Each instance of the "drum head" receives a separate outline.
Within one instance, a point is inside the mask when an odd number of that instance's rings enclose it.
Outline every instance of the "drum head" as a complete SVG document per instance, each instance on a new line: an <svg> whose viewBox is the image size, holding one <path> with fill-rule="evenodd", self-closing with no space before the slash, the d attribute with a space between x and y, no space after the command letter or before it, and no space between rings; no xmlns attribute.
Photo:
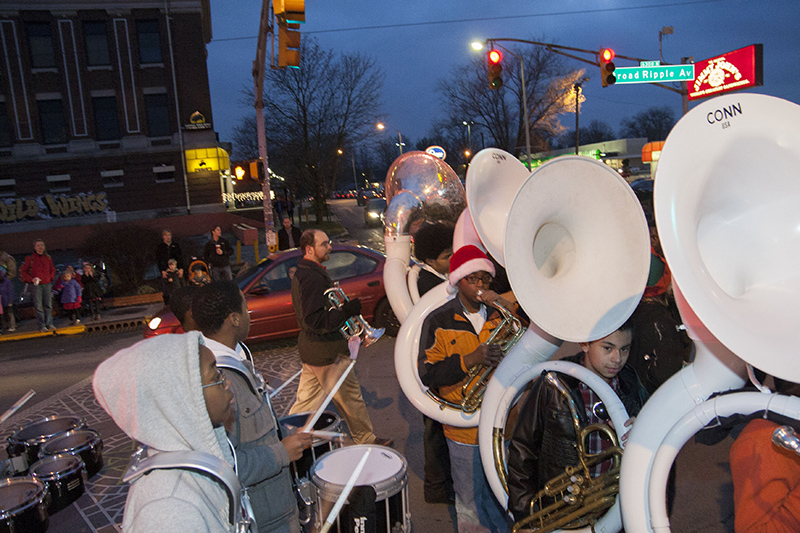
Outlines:
<svg viewBox="0 0 800 533"><path fill-rule="evenodd" d="M89 429L83 430L73 430L50 439L42 445L41 452L45 455L53 455L64 452L73 453L78 453L96 444L100 439L99 432Z"/></svg>
<svg viewBox="0 0 800 533"><path fill-rule="evenodd" d="M51 416L21 427L13 433L9 440L13 440L17 442L36 442L41 443L55 436L77 428L83 427L84 423L82 419L78 417L68 416Z"/></svg>
<svg viewBox="0 0 800 533"><path fill-rule="evenodd" d="M60 454L58 455L48 456L38 461L31 466L29 470L30 475L45 480L61 476L72 473L83 468L83 463L79 456L68 454Z"/></svg>
<svg viewBox="0 0 800 533"><path fill-rule="evenodd" d="M312 480L320 489L324 497L326 492L337 497L348 481L367 449L372 450L356 482L357 486L371 485L375 490L379 500L397 493L404 487L406 480L407 465L404 457L391 448L374 445L354 445L334 450L326 454L316 461L312 469Z"/></svg>
<svg viewBox="0 0 800 533"><path fill-rule="evenodd" d="M15 511L28 506L32 503L41 500L45 491L45 487L41 481L26 476L25 478L9 478L0 480L0 513L7 515L14 515Z"/></svg>

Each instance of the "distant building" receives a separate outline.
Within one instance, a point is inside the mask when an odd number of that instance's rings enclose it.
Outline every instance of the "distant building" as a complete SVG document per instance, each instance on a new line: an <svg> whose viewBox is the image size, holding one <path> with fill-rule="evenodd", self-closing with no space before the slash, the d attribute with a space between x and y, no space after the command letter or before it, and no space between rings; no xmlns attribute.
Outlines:
<svg viewBox="0 0 800 533"><path fill-rule="evenodd" d="M650 176L650 162L642 163L642 151L647 142L647 138L628 138L589 144L579 146L579 154L599 160L618 172L630 182L642 177ZM531 168L535 168L550 159L563 155L575 155L575 148L568 148L531 154ZM527 155L521 153L520 160L525 163Z"/></svg>
<svg viewBox="0 0 800 533"><path fill-rule="evenodd" d="M34 2L5 0L0 7L0 234L110 221L146 219L179 214L223 211L222 192L230 166L227 152L220 147L213 125L205 46L211 40L210 0L95 0Z"/></svg>

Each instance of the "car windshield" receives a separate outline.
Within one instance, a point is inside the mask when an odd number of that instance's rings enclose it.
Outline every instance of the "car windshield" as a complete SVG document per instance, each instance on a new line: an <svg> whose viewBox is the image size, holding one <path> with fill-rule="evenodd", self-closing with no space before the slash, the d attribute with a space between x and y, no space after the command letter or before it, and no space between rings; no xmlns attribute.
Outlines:
<svg viewBox="0 0 800 533"><path fill-rule="evenodd" d="M252 280L259 276L268 266L275 261L272 259L266 258L255 265L250 267L243 273L237 276L234 281L235 281L241 290L243 290L250 284Z"/></svg>
<svg viewBox="0 0 800 533"><path fill-rule="evenodd" d="M377 199L372 199L367 202L367 208L371 210L383 210L386 206L386 200L382 198L375 198Z"/></svg>

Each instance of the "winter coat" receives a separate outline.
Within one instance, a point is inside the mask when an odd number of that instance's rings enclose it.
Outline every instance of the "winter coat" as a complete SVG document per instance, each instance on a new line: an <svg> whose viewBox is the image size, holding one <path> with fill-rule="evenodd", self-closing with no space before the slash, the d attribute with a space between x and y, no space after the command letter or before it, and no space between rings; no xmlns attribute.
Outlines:
<svg viewBox="0 0 800 533"><path fill-rule="evenodd" d="M19 274L22 281L26 283L33 283L34 278L39 278L41 284L45 284L52 283L55 277L56 271L52 260L49 255L35 253L27 256L22 266L19 270Z"/></svg>
<svg viewBox="0 0 800 533"><path fill-rule="evenodd" d="M92 276L85 272L82 278L82 280L84 287L83 295L86 300L98 299L103 297L103 289L101 285L101 275L96 270Z"/></svg>
<svg viewBox="0 0 800 533"><path fill-rule="evenodd" d="M314 366L324 366L334 363L339 354L349 354L347 343L339 329L350 316L340 308L329 309L330 305L323 292L332 287L333 283L325 268L313 261L302 258L297 262L297 270L292 281L292 301L298 323L301 329L298 339L298 350L302 362Z"/></svg>
<svg viewBox="0 0 800 533"><path fill-rule="evenodd" d="M508 474L509 508L517 521L528 515L527 503L537 491L543 488L545 482L563 473L566 467L578 465L575 430L567 400L542 378L538 378L534 383L521 411L509 445L508 458ZM634 416L640 411L647 398L647 394L634 369L627 364L619 371L619 396L629 415ZM582 396L577 379L560 373L559 378L564 384L578 407L577 411L582 427L588 424ZM583 353L563 359L569 362L580 364Z"/></svg>
<svg viewBox="0 0 800 533"><path fill-rule="evenodd" d="M235 400L235 419L229 427L228 435L236 450L240 480L248 489L248 494L255 513L259 531L273 533L300 533L297 502L292 485L289 455L278 434L278 422L268 398L250 385L258 382L247 360L238 370L222 369L231 385ZM234 350L214 340L204 337L204 344L217 356L218 365L223 366L227 357L243 361L242 352Z"/></svg>
<svg viewBox="0 0 800 533"><path fill-rule="evenodd" d="M183 255L180 246L175 242L173 242L169 245L163 242L158 244L156 251L156 258L159 269L159 271L168 271L168 263L169 259L175 259L177 263L177 269L184 269Z"/></svg>
<svg viewBox="0 0 800 533"><path fill-rule="evenodd" d="M226 239L220 237L218 241L210 240L205 244L203 254L204 260L209 266L221 268L222 267L230 266L230 261L229 257L233 254L234 250ZM219 245L223 253L218 255L216 252L216 245Z"/></svg>
<svg viewBox="0 0 800 533"><path fill-rule="evenodd" d="M199 362L200 332L163 335L141 341L119 352L99 365L94 375L93 385L96 398L117 424L130 438L147 445L153 452L192 450L211 454L233 466L233 460L223 427L214 428L209 417L202 389ZM158 469L132 482L127 498L123 519L123 530L127 532L180 531L235 531L229 520L229 498L222 485L209 476L184 469Z"/></svg>
<svg viewBox="0 0 800 533"><path fill-rule="evenodd" d="M11 306L14 302L14 291L12 282L0 275L0 306L5 307Z"/></svg>
<svg viewBox="0 0 800 533"><path fill-rule="evenodd" d="M285 250L290 248L289 241L289 235L285 228L281 228L277 233L278 243L278 250L280 251ZM295 226L291 226L292 238L294 242L294 247L298 247L300 238L302 234L301 230Z"/></svg>
<svg viewBox="0 0 800 533"><path fill-rule="evenodd" d="M11 255L4 251L0 251L0 266L6 267L6 279L12 280L17 274L17 265L15 259Z"/></svg>
<svg viewBox="0 0 800 533"><path fill-rule="evenodd" d="M61 293L61 298L60 300L62 304L71 304L80 303L82 294L82 290L80 284L74 279L70 279L70 281L62 284Z"/></svg>

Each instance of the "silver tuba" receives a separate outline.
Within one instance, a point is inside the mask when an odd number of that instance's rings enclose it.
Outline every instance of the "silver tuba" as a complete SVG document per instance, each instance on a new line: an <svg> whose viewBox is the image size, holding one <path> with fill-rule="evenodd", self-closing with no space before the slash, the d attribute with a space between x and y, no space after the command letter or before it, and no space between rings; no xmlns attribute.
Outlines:
<svg viewBox="0 0 800 533"><path fill-rule="evenodd" d="M354 337L363 337L362 341L364 346L367 347L379 340L384 333L385 328L372 328L362 316L349 317L340 328L340 331L345 338L349 340ZM332 308L341 308L349 299L340 287L338 282L335 282L333 287L325 291L324 294Z"/></svg>
<svg viewBox="0 0 800 533"><path fill-rule="evenodd" d="M800 372L795 353L796 324L800 321L800 279L794 266L800 259L800 212L796 207L800 198L800 181L796 180L800 153L796 124L800 121L800 105L765 95L736 93L711 99L694 108L673 127L663 148L655 178L654 206L662 246L673 277L679 310L696 347L696 359L660 387L643 408L627 442L620 480L625 528L630 531L670 531L663 498L668 470L683 443L710 419L736 412L745 413L767 406L776 413L779 397L757 393L730 394L703 401L714 393L744 385L745 361L775 376L800 383ZM797 406L789 409L788 416L800 418Z"/></svg>

